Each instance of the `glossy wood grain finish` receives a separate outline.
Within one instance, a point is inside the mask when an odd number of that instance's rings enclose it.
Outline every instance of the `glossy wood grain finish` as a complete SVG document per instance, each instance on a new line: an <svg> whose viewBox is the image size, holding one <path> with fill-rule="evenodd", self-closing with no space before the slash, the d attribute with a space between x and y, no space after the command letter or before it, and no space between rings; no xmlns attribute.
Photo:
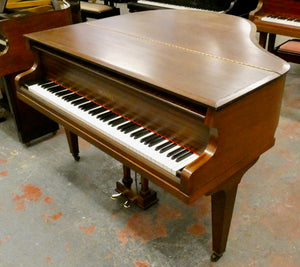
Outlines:
<svg viewBox="0 0 300 267"><path fill-rule="evenodd" d="M209 106L215 108L219 108L265 83L272 80L280 74L286 71L288 67L278 58L268 54L264 54L265 60L263 61L256 55L260 53L260 49L255 42L255 27L247 20L232 16L207 12L189 11L160 10L142 13L135 13L117 17L112 20L108 19L84 23L64 28L37 33L27 36L32 40L63 51L84 59L98 66L110 69L137 80L157 87L161 90L181 98L186 98L191 102ZM247 79L241 78L236 72L247 73ZM77 38L87 32L90 32L85 38ZM163 22L164 28L160 27ZM180 22L175 24L174 20ZM235 25L234 29L231 25Z"/></svg>
<svg viewBox="0 0 300 267"><path fill-rule="evenodd" d="M169 10L136 13L28 35L31 47L35 55L35 62L31 69L19 75L16 80L19 98L64 126L68 131L85 139L124 164L128 168L138 171L147 186L147 178L186 203L191 203L202 195L212 195L213 215L213 248L215 261L225 251L236 191L240 180L245 172L253 165L260 155L274 145L274 135L278 122L282 95L288 64L262 49L255 41L255 28L253 24L243 19L231 16L206 12L181 11ZM93 100L110 108L122 115L166 136L196 151L201 156L182 170L180 177L174 176L145 158L118 143L72 115L43 100L22 87L25 81L35 80L43 77L50 78ZM84 41L80 38L83 32L88 32ZM154 23L165 27L152 27Z"/></svg>

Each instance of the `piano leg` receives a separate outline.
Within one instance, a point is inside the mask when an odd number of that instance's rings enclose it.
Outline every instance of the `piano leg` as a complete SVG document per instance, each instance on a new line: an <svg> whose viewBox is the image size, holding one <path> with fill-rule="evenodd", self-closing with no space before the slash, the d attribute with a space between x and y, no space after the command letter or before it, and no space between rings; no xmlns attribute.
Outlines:
<svg viewBox="0 0 300 267"><path fill-rule="evenodd" d="M211 198L212 208L212 224L213 246L213 253L211 256L211 261L215 262L219 260L219 259L225 251L229 230L233 211L237 189L238 185L237 184L226 190L216 192L216 193L212 194Z"/></svg>
<svg viewBox="0 0 300 267"><path fill-rule="evenodd" d="M276 35L277 34L272 34L270 33L269 35L268 46L267 50L272 53L274 52L275 45Z"/></svg>
<svg viewBox="0 0 300 267"><path fill-rule="evenodd" d="M276 38L276 34L273 34L264 32L260 32L259 35L259 43L262 47L267 49L270 52L274 52L275 42Z"/></svg>
<svg viewBox="0 0 300 267"><path fill-rule="evenodd" d="M258 158L251 162L246 166L236 173L231 176L226 182L222 184L211 192L210 191L211 197L212 219L212 226L213 252L211 256L211 261L214 262L218 261L222 256L225 251L233 212L235 200L239 182L245 173L250 167L254 165Z"/></svg>
<svg viewBox="0 0 300 267"><path fill-rule="evenodd" d="M79 154L78 137L77 135L70 131L66 129L65 130L66 135L68 142L70 151L76 161L79 161L80 157Z"/></svg>
<svg viewBox="0 0 300 267"><path fill-rule="evenodd" d="M264 49L266 46L268 33L264 32L260 32L259 35L259 41L260 47L261 45Z"/></svg>
<svg viewBox="0 0 300 267"><path fill-rule="evenodd" d="M123 170L124 174L122 180L117 182L116 185L116 191L124 196L131 202L132 202L136 203L139 207L143 209L147 209L158 201L157 194L157 193L149 188L149 180L145 178L141 177L140 187L139 189L137 184L135 189L134 187L133 189L132 184L133 180L130 175L130 170L127 166L123 165ZM128 206L127 204L126 202L126 206Z"/></svg>

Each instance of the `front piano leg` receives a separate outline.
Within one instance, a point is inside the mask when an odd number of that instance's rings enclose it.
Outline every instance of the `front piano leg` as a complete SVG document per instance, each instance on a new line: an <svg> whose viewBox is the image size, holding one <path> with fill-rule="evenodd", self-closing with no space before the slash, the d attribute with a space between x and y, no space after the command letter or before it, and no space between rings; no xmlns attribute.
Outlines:
<svg viewBox="0 0 300 267"><path fill-rule="evenodd" d="M229 188L216 192L211 195L212 215L212 224L213 252L211 256L211 261L215 262L219 260L219 259L225 251L232 216L234 207L235 200L238 184L235 184Z"/></svg>
<svg viewBox="0 0 300 267"><path fill-rule="evenodd" d="M218 261L222 256L225 251L232 217L234 206L238 185L246 171L252 166L253 166L258 159L258 157L246 166L236 173L231 176L228 180L219 186L209 193L211 195L212 221L212 239L213 243L212 248L213 252L211 256L211 261L214 262Z"/></svg>
<svg viewBox="0 0 300 267"><path fill-rule="evenodd" d="M158 201L157 194L157 193L149 188L149 180L145 178L141 177L140 189L136 183L136 188L132 187L133 179L132 179L130 174L130 170L127 166L123 165L123 172L124 172L122 180L117 182L116 185L116 191L121 195L125 196L128 200L128 201L136 203L140 208L147 209ZM128 202L124 203L124 207L129 207Z"/></svg>
<svg viewBox="0 0 300 267"><path fill-rule="evenodd" d="M76 161L79 161L80 157L79 154L78 137L77 135L70 131L66 129L65 130L66 135L68 142L70 151Z"/></svg>

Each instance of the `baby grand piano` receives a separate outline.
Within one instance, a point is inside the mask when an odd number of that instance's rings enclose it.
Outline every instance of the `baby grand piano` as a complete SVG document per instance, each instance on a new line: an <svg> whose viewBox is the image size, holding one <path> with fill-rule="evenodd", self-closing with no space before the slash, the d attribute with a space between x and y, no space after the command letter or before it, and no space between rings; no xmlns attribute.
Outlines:
<svg viewBox="0 0 300 267"><path fill-rule="evenodd" d="M143 206L156 202L155 195L148 187L149 180L186 203L191 203L203 195L211 195L212 205L213 252L211 259L216 262L225 250L238 185L243 175L257 160L259 156L274 145L274 135L278 122L285 76L289 68L287 63L262 49L255 41L255 25L245 19L218 13L178 10L159 10L157 11L141 12L44 31L27 35L30 46L35 55L35 62L31 69L17 76L16 83L20 99L64 126L72 141L77 134L124 164L125 175L123 181L117 182L117 190ZM141 189L136 193L130 181L130 168L141 175Z"/></svg>

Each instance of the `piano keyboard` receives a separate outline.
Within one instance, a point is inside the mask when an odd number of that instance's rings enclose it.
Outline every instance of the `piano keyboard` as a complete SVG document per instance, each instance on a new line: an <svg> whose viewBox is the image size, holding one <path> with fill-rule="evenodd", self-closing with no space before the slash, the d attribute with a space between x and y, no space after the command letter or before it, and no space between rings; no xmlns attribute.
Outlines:
<svg viewBox="0 0 300 267"><path fill-rule="evenodd" d="M29 91L37 95L46 101L56 105L61 109L69 113L95 128L110 138L131 149L145 158L153 162L174 175L179 176L181 169L199 157L199 155L179 145L160 135L145 128L126 118L121 116L106 108L82 96L51 81L38 82L25 84Z"/></svg>
<svg viewBox="0 0 300 267"><path fill-rule="evenodd" d="M287 18L270 15L271 16L266 16L261 18L262 22L263 21L274 23L282 24L292 26L300 27L300 20L298 19Z"/></svg>
<svg viewBox="0 0 300 267"><path fill-rule="evenodd" d="M138 0L137 3L146 5L155 6L166 8L173 9L186 9L190 10L207 11L211 11L209 10L201 9L188 7L176 5L169 4L157 2L150 1L144 0Z"/></svg>

